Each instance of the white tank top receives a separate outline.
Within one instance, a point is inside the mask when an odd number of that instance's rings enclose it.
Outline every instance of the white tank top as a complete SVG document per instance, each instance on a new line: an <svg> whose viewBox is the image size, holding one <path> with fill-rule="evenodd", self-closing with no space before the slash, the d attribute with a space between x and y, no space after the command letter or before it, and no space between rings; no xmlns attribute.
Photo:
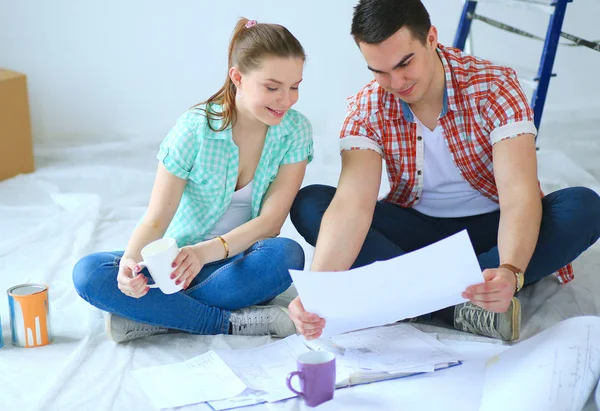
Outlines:
<svg viewBox="0 0 600 411"><path fill-rule="evenodd" d="M478 215L499 210L499 205L483 195L469 184L463 177L453 160L452 155L445 140L442 127L439 125L432 131L421 123L415 116L419 133L423 136L424 145L423 178L423 189L420 201L412 207L425 215L434 217L451 218Z"/></svg>
<svg viewBox="0 0 600 411"><path fill-rule="evenodd" d="M211 239L225 234L245 223L251 220L252 216L252 207L253 179L245 186L234 192L231 202L225 213L207 236L206 239Z"/></svg>

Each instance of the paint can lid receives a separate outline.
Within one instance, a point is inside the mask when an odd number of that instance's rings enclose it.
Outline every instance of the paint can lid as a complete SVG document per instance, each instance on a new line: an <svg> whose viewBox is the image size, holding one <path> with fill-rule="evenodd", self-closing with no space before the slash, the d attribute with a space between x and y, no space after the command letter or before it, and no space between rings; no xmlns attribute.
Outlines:
<svg viewBox="0 0 600 411"><path fill-rule="evenodd" d="M14 286L8 289L6 294L13 296L26 296L35 294L43 292L49 288L45 285L39 284L22 284L20 285Z"/></svg>

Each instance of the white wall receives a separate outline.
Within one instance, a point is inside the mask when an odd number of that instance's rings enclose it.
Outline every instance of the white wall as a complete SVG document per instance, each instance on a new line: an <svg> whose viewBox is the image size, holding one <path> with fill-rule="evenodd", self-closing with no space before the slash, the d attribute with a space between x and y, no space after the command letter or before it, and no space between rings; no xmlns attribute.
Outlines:
<svg viewBox="0 0 600 411"><path fill-rule="evenodd" d="M241 16L285 25L298 37L307 51L308 57L298 108L311 118L318 134L335 136L342 120L346 98L372 78L348 32L355 0L304 0L300 1L244 0L205 1L199 0L52 0L0 0L0 66L24 72L29 76L30 97L34 131L36 140L60 138L126 138L137 137L160 138L186 108L207 97L219 88L226 75L226 51L230 33L237 18ZM572 112L591 107L600 108L600 84L594 76L600 67L600 53L582 48L561 48L556 63L559 78L554 79L547 104L548 110ZM524 40L474 23L474 50L485 57L536 68L542 43ZM568 9L565 30L589 39L600 37L592 19L600 14L600 3L596 0L576 0ZM443 43L451 45L462 5L462 0L425 0ZM480 5L481 13L491 11L497 18L545 34L546 16L540 12L533 15L541 20L533 25L525 21L532 14L521 14L515 22L515 10L489 5Z"/></svg>
<svg viewBox="0 0 600 411"><path fill-rule="evenodd" d="M600 53L584 47L559 46L553 71L558 76L551 79L544 115L546 121L556 118L561 119L571 119L575 117L600 119L600 82L596 79L600 68ZM520 74L531 70L536 73L540 59L543 43L537 40L529 39L491 27L477 20L473 25L473 54L515 67ZM545 38L548 23L549 14L536 10L526 9L516 3L510 9L496 2L478 4L477 13L487 16ZM575 0L568 5L562 31L590 40L600 41L600 32L597 19L600 15L600 0ZM524 85L525 90L531 97L531 88ZM561 43L571 43L565 39L561 39Z"/></svg>

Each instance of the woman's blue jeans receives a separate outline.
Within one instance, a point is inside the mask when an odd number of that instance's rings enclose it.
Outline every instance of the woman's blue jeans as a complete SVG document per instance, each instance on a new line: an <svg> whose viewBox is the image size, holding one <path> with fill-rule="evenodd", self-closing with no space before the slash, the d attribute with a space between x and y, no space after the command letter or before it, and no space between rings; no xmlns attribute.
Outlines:
<svg viewBox="0 0 600 411"><path fill-rule="evenodd" d="M165 295L158 288L152 289L142 298L136 299L123 294L117 287L117 276L120 262L123 252L102 252L89 255L81 259L73 269L73 279L76 290L83 299L99 309L130 319L137 321L196 334L228 334L230 311L269 301L287 289L291 284L290 269L303 270L305 258L302 247L294 241L286 238L272 238L257 242L246 251L230 258L205 265L187 289L171 295ZM148 272L144 269L143 273L148 277Z"/></svg>

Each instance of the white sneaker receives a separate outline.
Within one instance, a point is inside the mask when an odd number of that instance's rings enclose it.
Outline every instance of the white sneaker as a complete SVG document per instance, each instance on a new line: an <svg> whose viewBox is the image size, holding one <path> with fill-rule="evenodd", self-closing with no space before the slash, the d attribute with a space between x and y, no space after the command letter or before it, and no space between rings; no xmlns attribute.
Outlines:
<svg viewBox="0 0 600 411"><path fill-rule="evenodd" d="M296 328L288 313L288 310L280 306L271 305L267 306L252 306L231 312L230 321L233 336L234 335L257 336L266 335L283 338L296 333Z"/></svg>
<svg viewBox="0 0 600 411"><path fill-rule="evenodd" d="M167 328L142 323L131 320L109 313L105 318L105 328L108 338L117 343L119 343L158 334L163 334L168 332Z"/></svg>

